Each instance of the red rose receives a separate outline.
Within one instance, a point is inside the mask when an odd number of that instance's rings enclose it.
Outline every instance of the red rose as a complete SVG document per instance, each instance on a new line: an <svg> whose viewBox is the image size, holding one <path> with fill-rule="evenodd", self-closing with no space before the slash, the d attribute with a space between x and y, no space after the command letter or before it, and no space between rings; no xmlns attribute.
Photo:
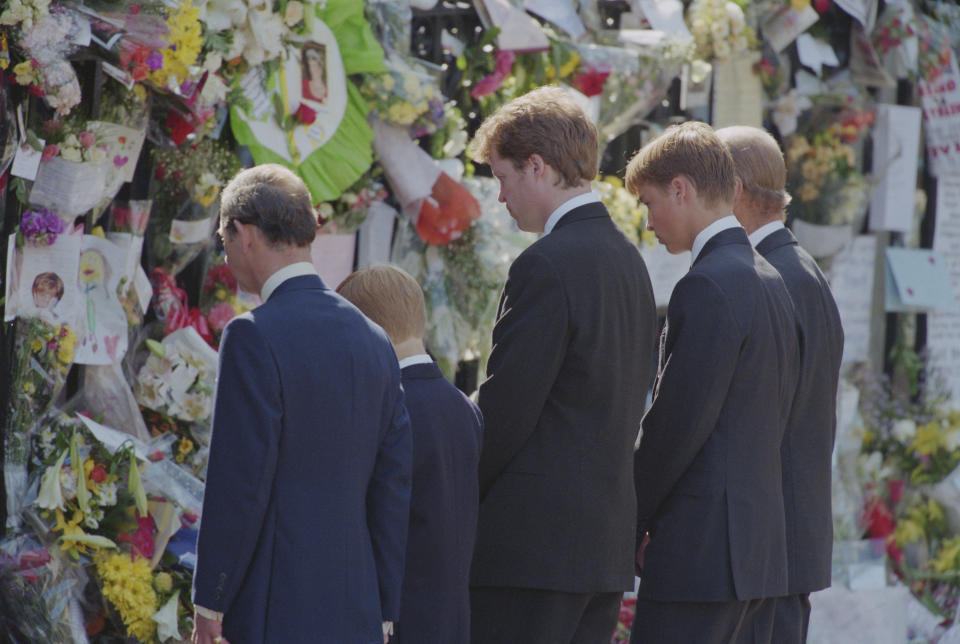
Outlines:
<svg viewBox="0 0 960 644"><path fill-rule="evenodd" d="M818 13L822 14L827 11L830 5L830 0L814 0L813 7Z"/></svg>
<svg viewBox="0 0 960 644"><path fill-rule="evenodd" d="M590 97L602 94L603 90L603 86L610 73L609 71L602 71L588 67L586 70L578 74L573 80L573 86L586 96Z"/></svg>
<svg viewBox="0 0 960 644"><path fill-rule="evenodd" d="M316 112L305 104L301 103L294 116L302 125L310 125L314 123L316 119Z"/></svg>
<svg viewBox="0 0 960 644"><path fill-rule="evenodd" d="M106 479L107 473L105 469L102 465L97 464L90 472L89 478L96 483L102 483Z"/></svg>

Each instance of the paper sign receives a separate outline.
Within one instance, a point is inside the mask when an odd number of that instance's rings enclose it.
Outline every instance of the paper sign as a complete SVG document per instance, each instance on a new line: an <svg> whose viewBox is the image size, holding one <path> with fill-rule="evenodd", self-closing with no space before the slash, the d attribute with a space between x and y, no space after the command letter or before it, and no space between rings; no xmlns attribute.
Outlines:
<svg viewBox="0 0 960 644"><path fill-rule="evenodd" d="M837 67L839 64L836 54L830 44L821 40L815 38L809 34L805 33L799 36L796 41L798 58L802 64L814 70L815 74L819 77L823 65Z"/></svg>
<svg viewBox="0 0 960 644"><path fill-rule="evenodd" d="M876 238L871 235L857 236L841 251L833 257L830 273L830 283L839 311L844 334L843 364L864 361L868 359L876 254Z"/></svg>
<svg viewBox="0 0 960 644"><path fill-rule="evenodd" d="M134 286L140 305L142 311L147 312L153 293L153 288L149 278L144 270L142 266L138 266L134 278Z"/></svg>
<svg viewBox="0 0 960 644"><path fill-rule="evenodd" d="M900 312L921 312L929 310L957 311L957 304L947 264L941 254L935 250L898 248L886 248L886 310Z"/></svg>
<svg viewBox="0 0 960 644"><path fill-rule="evenodd" d="M34 184L30 192L29 200L32 205L50 208L62 218L71 219L86 212L98 204L105 195L108 170L107 163L79 162L68 161L60 157L55 157L41 165Z"/></svg>
<svg viewBox="0 0 960 644"><path fill-rule="evenodd" d="M851 76L855 83L871 87L896 88L896 81L887 70L883 62L874 47L870 35L858 24L854 23L850 30L850 56L849 69Z"/></svg>
<svg viewBox="0 0 960 644"><path fill-rule="evenodd" d="M12 175L21 177L29 181L33 181L37 176L42 156L42 151L34 149L32 146L25 142L20 145L14 158L11 173ZM45 142L41 139L41 150Z"/></svg>
<svg viewBox="0 0 960 644"><path fill-rule="evenodd" d="M133 179L140 153L146 137L145 129L137 129L118 124L101 121L89 121L87 125L87 130L96 136L98 143L106 144L109 148L109 160L115 169L119 168L122 182L129 182Z"/></svg>
<svg viewBox="0 0 960 644"><path fill-rule="evenodd" d="M876 108L876 121L873 131L873 175L879 179L872 193L869 221L870 230L887 230L907 233L913 228L918 153L922 112L920 108L906 106L878 104Z"/></svg>
<svg viewBox="0 0 960 644"><path fill-rule="evenodd" d="M326 285L334 290L353 270L356 241L356 234L327 234L317 235L311 246L311 254L312 262Z"/></svg>
<svg viewBox="0 0 960 644"><path fill-rule="evenodd" d="M716 129L734 125L742 125L762 128L764 95L762 85L758 76L753 73L753 66L759 59L759 54L745 54L723 62L719 62L714 65L714 85L712 119L712 125Z"/></svg>
<svg viewBox="0 0 960 644"><path fill-rule="evenodd" d="M877 7L878 3L877 0L834 0L836 4L859 23L868 32L872 32L876 21Z"/></svg>
<svg viewBox="0 0 960 644"><path fill-rule="evenodd" d="M763 35L777 54L792 43L800 35L819 20L819 14L808 4L801 12L789 7L785 7L781 9L769 20L763 25Z"/></svg>
<svg viewBox="0 0 960 644"><path fill-rule="evenodd" d="M917 83L923 110L927 155L930 165L930 173L938 178L942 173L960 173L960 72L958 72L957 62L952 50L948 50L950 58L949 68L932 82L922 80Z"/></svg>
<svg viewBox="0 0 960 644"><path fill-rule="evenodd" d="M953 295L960 300L960 175L941 175L937 182L935 229L933 248L938 251L946 258L953 286ZM927 346L931 365L945 381L948 391L952 392L951 404L955 407L960 406L960 313L933 312L927 315Z"/></svg>
<svg viewBox="0 0 960 644"><path fill-rule="evenodd" d="M80 47L90 47L92 33L89 19L85 16L78 12L74 12L73 17L73 21L77 28L76 32L69 35L71 43Z"/></svg>
<svg viewBox="0 0 960 644"><path fill-rule="evenodd" d="M101 61L102 69L106 74L126 87L128 91L133 89L135 82L131 74L105 61ZM108 48L110 48L106 45L104 46Z"/></svg>
<svg viewBox="0 0 960 644"><path fill-rule="evenodd" d="M76 325L81 303L77 282L81 243L80 235L60 234L52 245L35 246L28 244L21 249L22 260L17 291L13 298L17 300L18 316L37 317L51 324L63 324Z"/></svg>

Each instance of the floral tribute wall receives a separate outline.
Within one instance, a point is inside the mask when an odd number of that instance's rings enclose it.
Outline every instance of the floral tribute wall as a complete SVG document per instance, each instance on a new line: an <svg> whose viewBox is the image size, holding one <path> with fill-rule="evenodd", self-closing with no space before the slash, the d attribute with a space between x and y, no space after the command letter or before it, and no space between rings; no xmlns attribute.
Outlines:
<svg viewBox="0 0 960 644"><path fill-rule="evenodd" d="M645 211L623 188L622 170L635 144L681 117L767 126L781 141L789 169L789 225L840 285L853 243L879 230L905 248L933 245L918 223L935 197L916 190L916 177L950 178L960 137L955 100L960 16L943 4L857 0L534 1L332 0L6 0L0 9L0 211L4 212L3 313L10 358L3 438L4 537L0 541L0 622L21 641L185 641L192 627L190 585L201 504L220 334L230 319L258 305L258 295L241 292L216 242L219 191L240 168L272 161L301 175L315 200L318 234L313 250L318 269L331 286L357 266L390 261L414 275L424 287L428 309L428 347L451 380L464 362L483 373L499 294L509 264L535 237L519 231L498 199L498 185L469 157L468 138L481 120L510 99L543 84L560 84L581 104L598 126L604 161L594 186L624 234L639 247L664 298L685 267L670 260L645 228ZM838 537L854 543L873 537L888 556L881 585L901 580L937 619L928 630L933 638L951 625L960 593L960 497L944 489L960 460L960 424L950 386L877 385L877 371L856 354L844 361L847 387L864 393L837 438L849 459L838 459ZM912 324L890 372L934 373L914 352L917 322L939 305L917 301L901 317ZM633 610L626 598L615 640L626 641ZM849 340L854 334L854 316L844 320Z"/></svg>

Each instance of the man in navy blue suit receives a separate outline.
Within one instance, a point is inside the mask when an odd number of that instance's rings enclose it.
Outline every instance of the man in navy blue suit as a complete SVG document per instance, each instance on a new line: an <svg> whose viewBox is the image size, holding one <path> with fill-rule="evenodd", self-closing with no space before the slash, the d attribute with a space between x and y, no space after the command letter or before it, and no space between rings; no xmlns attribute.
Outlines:
<svg viewBox="0 0 960 644"><path fill-rule="evenodd" d="M317 224L309 193L301 179L282 166L269 164L240 172L223 191L219 228L230 267L244 291L259 293L264 304L228 323L221 340L213 430L194 577L195 627L192 641L197 644L291 642L380 644L398 617L409 511L412 441L395 354L384 332L323 283L309 259Z"/></svg>
<svg viewBox="0 0 960 644"><path fill-rule="evenodd" d="M793 298L802 339L801 346L800 380L781 448L788 560L788 593L777 600L773 640L779 644L799 644L806 641L810 612L809 593L830 586L833 528L831 501L831 461L836 428L836 400L844 337L838 309L826 279L813 258L800 246L792 233L784 227L784 212L791 199L785 190L786 168L780 147L770 134L757 128L736 125L716 132L732 154L741 188L734 202L734 213L743 226L756 250L778 270Z"/></svg>
<svg viewBox="0 0 960 644"><path fill-rule="evenodd" d="M711 643L764 644L771 642L776 599L787 590L787 561L780 459L780 448L797 381L799 353L793 303L777 271L751 247L746 233L731 212L737 185L732 157L711 128L704 123L690 122L671 127L641 149L629 163L626 174L626 187L648 207L648 226L671 253L691 250L692 266L671 293L661 344L659 366L652 405L642 420L642 434L634 460L637 501L637 540L646 544L631 642L635 644Z"/></svg>
<svg viewBox="0 0 960 644"><path fill-rule="evenodd" d="M483 427L479 408L445 379L423 344L426 317L423 293L417 281L399 268L384 265L353 272L337 290L388 333L396 351L414 438L413 475L409 532L399 620L395 626L395 642L402 644L450 644L470 641L469 571L474 544L478 509L478 467Z"/></svg>

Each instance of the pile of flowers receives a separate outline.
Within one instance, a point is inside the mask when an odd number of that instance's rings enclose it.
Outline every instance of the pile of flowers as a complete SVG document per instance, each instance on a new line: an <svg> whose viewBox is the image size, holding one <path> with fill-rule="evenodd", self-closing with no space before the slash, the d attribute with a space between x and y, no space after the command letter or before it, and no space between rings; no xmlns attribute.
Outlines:
<svg viewBox="0 0 960 644"><path fill-rule="evenodd" d="M929 375L916 381L915 387L893 387L888 377L865 376L857 383L861 391L860 414L863 425L860 473L866 482L860 520L865 537L884 540L892 570L932 612L948 620L954 617L960 596L960 496L954 482L960 473L960 412L954 411L940 381Z"/></svg>
<svg viewBox="0 0 960 644"><path fill-rule="evenodd" d="M788 170L788 188L793 196L789 211L791 215L810 223L826 225L852 224L865 214L868 199L867 180L858 168L854 146L866 130L876 120L873 111L850 111L827 127L796 134L791 140L785 156ZM810 119L816 124L821 119Z"/></svg>
<svg viewBox="0 0 960 644"><path fill-rule="evenodd" d="M725 61L755 46L756 38L754 30L748 25L741 5L731 0L695 0L690 6L687 12L687 22L695 40L698 56L705 60Z"/></svg>
<svg viewBox="0 0 960 644"><path fill-rule="evenodd" d="M362 177L349 189L343 192L337 200L330 202L323 202L316 207L319 225L322 233L346 233L353 232L365 219L369 209L374 203L385 200L388 195L387 191L377 174L369 173Z"/></svg>

